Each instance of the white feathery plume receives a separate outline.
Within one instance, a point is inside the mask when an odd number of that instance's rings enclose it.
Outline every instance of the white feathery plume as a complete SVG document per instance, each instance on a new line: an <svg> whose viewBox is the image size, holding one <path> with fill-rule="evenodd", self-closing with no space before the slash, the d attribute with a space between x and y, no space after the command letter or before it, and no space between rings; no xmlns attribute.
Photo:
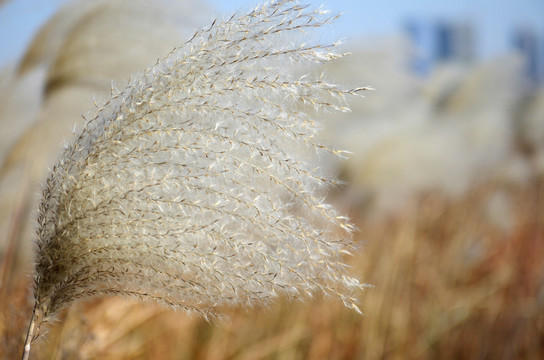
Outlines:
<svg viewBox="0 0 544 360"><path fill-rule="evenodd" d="M42 325L75 300L98 296L117 295L157 302L170 307L213 317L219 306L266 304L281 293L291 297L308 296L320 292L337 297L347 306L358 311L354 294L363 286L349 274L340 256L350 251L352 224L323 200L326 189L336 182L321 171L315 158L342 154L321 144L315 138L319 127L306 112L306 108L346 110L344 96L355 94L362 89L343 90L318 78L292 78L284 68L296 64L319 63L338 58L334 46L301 44L303 32L326 24L335 19L320 9L313 11L293 1L279 0L260 6L246 15L236 15L196 33L189 41L134 79L121 91L112 90L111 97L84 126L53 168L44 186L38 219L35 306L25 347L25 358Z"/></svg>

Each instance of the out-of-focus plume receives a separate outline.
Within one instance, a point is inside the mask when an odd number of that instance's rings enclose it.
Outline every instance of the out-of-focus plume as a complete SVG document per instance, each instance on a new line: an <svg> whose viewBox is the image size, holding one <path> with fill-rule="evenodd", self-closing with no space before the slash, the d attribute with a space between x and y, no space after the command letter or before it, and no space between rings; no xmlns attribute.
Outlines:
<svg viewBox="0 0 544 360"><path fill-rule="evenodd" d="M336 144L354 153L341 167L352 188L348 197L352 200L358 197L362 204L366 204L373 215L393 212L419 195L434 191L455 197L465 193L474 186L490 180L497 180L521 183L527 180L530 172L527 162L518 154L516 146L516 129L514 111L522 97L520 78L520 62L514 57L501 58L471 67L449 64L437 68L424 83L408 71L408 50L402 52L402 42L389 42L375 50L354 51L353 56L341 60L342 64L333 64L335 71L351 76L351 81L364 81L377 89L363 100L370 105L365 110L341 116L342 126L332 125L329 134ZM387 104L372 99L380 96L383 87ZM373 75L366 74L364 69L373 69ZM352 108L359 109L357 102Z"/></svg>

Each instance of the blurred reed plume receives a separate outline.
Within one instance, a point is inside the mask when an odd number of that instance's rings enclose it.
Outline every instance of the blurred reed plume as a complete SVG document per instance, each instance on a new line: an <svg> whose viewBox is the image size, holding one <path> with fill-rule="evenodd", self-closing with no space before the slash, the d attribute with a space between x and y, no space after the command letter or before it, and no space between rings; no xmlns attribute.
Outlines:
<svg viewBox="0 0 544 360"><path fill-rule="evenodd" d="M348 273L340 255L350 252L352 224L324 201L325 190L337 182L319 168L317 158L341 156L342 152L323 145L315 139L319 127L308 113L310 109L346 111L345 98L365 89L342 90L318 77L293 78L285 68L297 64L322 63L339 57L334 45L303 44L304 32L329 23L336 18L319 9L311 10L292 1L272 1L244 15L235 15L223 22L215 22L139 76L131 79L124 90L112 89L111 96L85 124L73 142L67 146L45 182L38 216L35 303L23 357L28 357L31 342L39 336L41 326L74 301L99 296L120 295L214 317L220 306L266 304L280 293L290 297L309 296L319 292L339 298L345 305L358 311L354 293L363 286Z"/></svg>

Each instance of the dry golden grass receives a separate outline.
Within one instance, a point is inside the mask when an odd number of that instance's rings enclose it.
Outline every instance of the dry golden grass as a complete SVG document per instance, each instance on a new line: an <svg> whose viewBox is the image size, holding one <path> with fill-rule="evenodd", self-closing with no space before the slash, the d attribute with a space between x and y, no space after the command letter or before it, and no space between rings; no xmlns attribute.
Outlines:
<svg viewBox="0 0 544 360"><path fill-rule="evenodd" d="M379 221L366 221L363 213L353 214L360 230L361 252L353 260L354 270L363 280L376 285L364 293L362 306L365 316L360 316L331 299L316 299L309 303L280 301L269 309L226 310L230 319L216 323L209 323L199 318L114 298L76 305L62 315L63 321L53 325L45 340L35 344L33 359L370 359L544 359L544 205L542 201L544 181L539 180L524 188L506 188L488 184L454 203L436 195L427 196L395 218ZM0 324L2 358L17 358L20 354L31 306L28 275L16 269L6 269L4 256ZM510 196L513 228L503 231L488 221L485 204L497 189Z"/></svg>

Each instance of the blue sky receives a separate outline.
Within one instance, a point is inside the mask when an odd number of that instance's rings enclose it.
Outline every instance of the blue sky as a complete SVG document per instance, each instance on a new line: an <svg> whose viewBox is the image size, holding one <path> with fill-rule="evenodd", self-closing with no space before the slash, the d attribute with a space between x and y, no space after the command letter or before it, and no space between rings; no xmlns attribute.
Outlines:
<svg viewBox="0 0 544 360"><path fill-rule="evenodd" d="M515 27L528 26L532 27L544 38L544 0L459 0L448 2L432 0L413 0L409 1L391 0L327 0L301 0L301 2L318 6L323 4L332 11L345 13L331 30L330 36L335 38L380 37L397 33L407 19L448 19L469 21L476 25L476 37L478 55L482 57L495 56L508 51L511 32ZM0 66L17 58L40 25L51 15L62 0L10 0L0 11ZM221 13L230 13L234 11L249 9L261 1L255 0L234 0L230 1L208 0Z"/></svg>

